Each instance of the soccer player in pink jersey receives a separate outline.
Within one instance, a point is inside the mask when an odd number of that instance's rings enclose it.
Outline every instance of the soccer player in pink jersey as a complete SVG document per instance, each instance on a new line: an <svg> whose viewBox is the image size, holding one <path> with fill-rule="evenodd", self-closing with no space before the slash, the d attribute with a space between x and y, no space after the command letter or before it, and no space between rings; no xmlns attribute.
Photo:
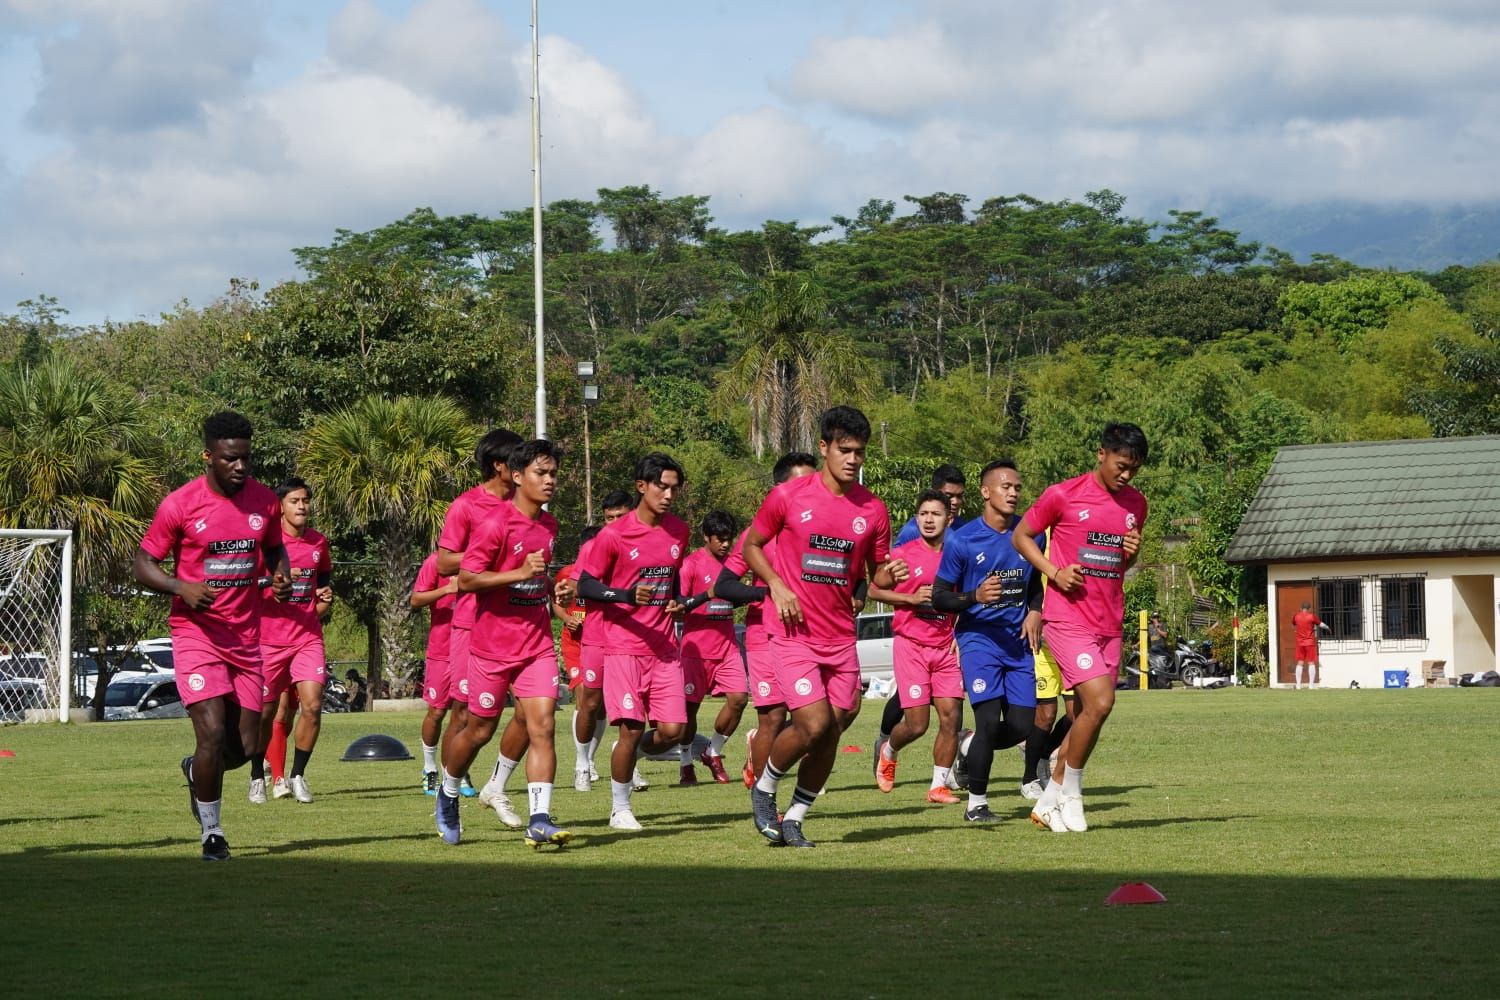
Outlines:
<svg viewBox="0 0 1500 1000"><path fill-rule="evenodd" d="M608 526L594 539L579 567L578 592L601 609L604 627L604 699L607 716L620 732L611 756L611 828L629 831L642 829L631 808L632 775L637 757L671 751L679 744L687 718L682 667L678 656L674 617L684 609L676 599L677 579L689 543L690 528L669 510L685 483L682 467L671 457L657 451L640 458L634 470L639 501L634 510Z"/></svg>
<svg viewBox="0 0 1500 1000"><path fill-rule="evenodd" d="M579 631L579 660L580 676L576 684L569 683L575 699L573 726L575 748L574 790L587 793L598 778L594 760L606 727L603 693L603 617L599 609L586 607L583 623ZM617 489L606 494L602 501L603 525L607 526L627 514L633 505L629 494ZM576 588L577 567L583 563L590 540L581 543L571 579ZM632 783L635 790L643 790L649 786L636 767L633 771Z"/></svg>
<svg viewBox="0 0 1500 1000"><path fill-rule="evenodd" d="M468 672L469 722L454 738L444 768L436 815L437 829L446 843L458 844L461 834L458 803L461 775L494 732L508 693L512 695L529 740L526 764L530 812L525 838L532 847L564 844L571 836L552 822L550 808L556 765L554 728L558 675L551 628L551 582L546 575L558 529L556 520L542 508L555 494L560 451L548 440L533 440L511 448L508 459L517 490L505 509L481 523L469 539L458 579L460 592L476 594Z"/></svg>
<svg viewBox="0 0 1500 1000"><path fill-rule="evenodd" d="M770 647L776 661L777 678L793 723L777 735L768 763L750 793L756 830L772 843L796 847L814 847L801 831L806 812L831 773L840 732L859 707L860 675L855 643L853 597L857 582L883 567L889 556L890 522L885 504L857 482L870 431L866 416L850 406L834 406L822 415L820 430L821 473L789 481L771 491L753 520L745 538L744 555L751 569L767 582L777 615L770 627ZM800 762L796 787L785 817L778 822L776 795L779 780ZM775 539L774 551L767 552L766 543Z"/></svg>
<svg viewBox="0 0 1500 1000"><path fill-rule="evenodd" d="M1030 819L1039 826L1061 832L1051 813L1059 811L1063 830L1080 833L1088 829L1082 802L1082 773L1114 704L1124 611L1123 576L1138 553L1149 506L1144 496L1129 484L1148 457L1148 441L1139 426L1115 422L1104 427L1094 471L1046 488L1022 519L1013 535L1014 548L1051 581L1051 588L1043 607L1043 637L1067 687L1074 688L1069 713L1073 717L1059 780L1049 784L1034 806ZM1045 554L1034 539L1050 529L1050 539Z"/></svg>
<svg viewBox="0 0 1500 1000"><path fill-rule="evenodd" d="M775 738L787 721L787 709L776 676L774 656L771 652L768 627L776 621L775 608L758 576L747 586L741 579L750 571L743 555L745 533L740 534L713 589L714 594L747 606L744 639L746 668L751 695L757 714L757 726L746 733L747 757L743 773L745 787L750 788L763 771ZM817 473L817 457L805 452L789 452L777 460L772 471L773 487L790 480ZM768 553L774 549L775 541L768 541L765 547Z"/></svg>
<svg viewBox="0 0 1500 1000"><path fill-rule="evenodd" d="M264 671L262 737L272 764L274 797L294 796L299 803L311 803L313 798L304 773L319 736L326 665L322 624L333 603L331 554L328 538L308 526L312 503L312 490L301 477L289 477L275 488L280 501L284 545L288 558L292 591L285 601L277 600L268 588L263 596L260 644ZM249 802L262 805L266 800L264 761L258 756L252 760ZM290 776L283 779L287 728L300 707L293 735L294 758Z"/></svg>
<svg viewBox="0 0 1500 1000"><path fill-rule="evenodd" d="M443 721L450 705L449 688L451 622L457 591L457 578L439 574L436 553L431 553L422 563L413 586L410 604L413 609L430 608L430 625L425 657L423 683L423 699L427 706L421 728L423 763L423 788L426 794L435 796L441 780L439 771L438 746Z"/></svg>
<svg viewBox="0 0 1500 1000"><path fill-rule="evenodd" d="M715 719L713 735L701 758L716 783L725 784L729 780L722 761L722 748L737 727L749 697L745 666L741 659L734 629L734 603L724 598L716 598L710 593L739 530L733 515L715 509L704 518L700 530L704 545L687 556L679 578L681 592L689 609L684 618L680 647L688 720L679 750L680 785L697 785L691 750L697 730L697 717L703 699L711 695L724 695L725 703Z"/></svg>
<svg viewBox="0 0 1500 1000"><path fill-rule="evenodd" d="M173 596L170 617L177 687L193 724L197 749L180 764L189 789L191 813L200 825L203 860L227 860L231 853L220 822L223 773L246 763L261 752L262 665L259 639L262 599L256 583L269 571L275 596L285 600L291 593L290 573L282 539L280 505L275 494L250 476L252 426L240 413L222 412L208 416L203 425L205 474L169 494L157 510L132 563L134 578L145 588ZM171 558L175 574L169 576L159 564Z"/></svg>
<svg viewBox="0 0 1500 1000"><path fill-rule="evenodd" d="M954 804L960 800L947 787L957 749L964 685L954 641L955 616L933 608L933 588L942 558L945 533L950 519L948 498L941 491L929 490L918 498L915 516L919 536L897 547L891 554L891 569L905 568L905 577L890 590L872 586L869 597L893 606L893 652L894 678L904 717L877 747L877 785L883 793L894 790L898 751L925 735L930 721L930 707L936 707L940 727L933 746L933 774L926 801L936 804Z"/></svg>

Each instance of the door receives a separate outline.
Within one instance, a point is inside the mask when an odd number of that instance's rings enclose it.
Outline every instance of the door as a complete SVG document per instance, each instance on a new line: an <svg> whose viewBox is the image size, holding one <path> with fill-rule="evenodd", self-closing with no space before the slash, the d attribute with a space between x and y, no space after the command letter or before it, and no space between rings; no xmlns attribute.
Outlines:
<svg viewBox="0 0 1500 1000"><path fill-rule="evenodd" d="M1276 683L1293 684L1295 680L1295 629L1291 619L1301 608L1302 602L1309 602L1317 612L1315 589L1311 581L1281 581L1276 584L1276 605L1275 610L1278 633L1278 647L1276 651Z"/></svg>

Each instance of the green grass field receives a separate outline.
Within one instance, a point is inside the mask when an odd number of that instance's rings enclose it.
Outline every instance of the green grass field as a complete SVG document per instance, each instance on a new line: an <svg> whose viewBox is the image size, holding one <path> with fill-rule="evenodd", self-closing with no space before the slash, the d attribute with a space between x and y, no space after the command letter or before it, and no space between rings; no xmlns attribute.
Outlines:
<svg viewBox="0 0 1500 1000"><path fill-rule="evenodd" d="M227 865L202 864L176 761L191 748L187 721L0 729L0 819L0 950L6 994L325 996L524 993L530 996L800 994L828 996L1186 994L1500 995L1500 850L1500 701L1485 691L1240 691L1123 693L1086 784L1091 832L1057 836L1031 828L1013 782L1020 758L1008 752L990 798L1011 821L989 830L965 827L959 807L926 806L927 743L906 751L896 793L882 796L869 780L877 704L870 703L845 741L866 751L845 754L806 826L816 851L771 850L753 832L742 785L669 788L675 767L646 763L653 788L635 798L644 833L609 831L607 782L586 796L560 785L553 810L576 835L566 850L534 853L472 800L464 804L465 843L453 849L436 838L430 800L416 791L419 763L342 763L337 757L357 735L386 731L417 749L418 714L329 716L309 774L317 802L247 805L242 770L228 779L224 822L235 856ZM1166 905L1105 908L1103 900L1121 882L1147 880L1168 896ZM571 744L560 753L560 776L571 778Z"/></svg>

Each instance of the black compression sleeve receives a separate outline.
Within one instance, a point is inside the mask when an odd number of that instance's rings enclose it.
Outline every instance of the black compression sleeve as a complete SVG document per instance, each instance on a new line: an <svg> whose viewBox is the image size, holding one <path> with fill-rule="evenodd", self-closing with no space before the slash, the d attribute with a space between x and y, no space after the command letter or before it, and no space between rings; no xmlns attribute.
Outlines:
<svg viewBox="0 0 1500 1000"><path fill-rule="evenodd" d="M1027 601L1028 611L1041 612L1045 590L1045 579L1042 573L1034 569L1028 580L1027 595Z"/></svg>
<svg viewBox="0 0 1500 1000"><path fill-rule="evenodd" d="M710 594L706 591L702 593L682 599L681 602L686 610L690 611L708 602L711 598Z"/></svg>
<svg viewBox="0 0 1500 1000"><path fill-rule="evenodd" d="M722 570L713 587L714 595L737 605L752 603L764 600L768 590L763 587L746 585L727 568Z"/></svg>
<svg viewBox="0 0 1500 1000"><path fill-rule="evenodd" d="M580 572L577 582L577 594L587 600L631 605L635 605L635 592L633 588L608 588L588 573Z"/></svg>
<svg viewBox="0 0 1500 1000"><path fill-rule="evenodd" d="M953 583L938 577L933 583L932 606L939 611L959 614L975 604L972 593L956 591Z"/></svg>
<svg viewBox="0 0 1500 1000"><path fill-rule="evenodd" d="M853 599L863 604L866 600L869 586L869 581L866 579L860 579L856 584L853 593Z"/></svg>

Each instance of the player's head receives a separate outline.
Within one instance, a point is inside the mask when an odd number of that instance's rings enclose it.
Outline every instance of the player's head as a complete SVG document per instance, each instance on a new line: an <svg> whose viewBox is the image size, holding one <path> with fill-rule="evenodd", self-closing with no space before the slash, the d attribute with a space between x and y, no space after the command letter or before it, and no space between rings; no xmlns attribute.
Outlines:
<svg viewBox="0 0 1500 1000"><path fill-rule="evenodd" d="M1310 602L1306 601L1301 603L1301 610L1305 612L1312 610L1312 606Z"/></svg>
<svg viewBox="0 0 1500 1000"><path fill-rule="evenodd" d="M510 448L507 455L507 464L518 495L535 504L545 504L551 500L555 492L559 465L562 452L557 445L547 439L537 439L517 444Z"/></svg>
<svg viewBox="0 0 1500 1000"><path fill-rule="evenodd" d="M929 490L923 492L917 499L915 514L918 530L921 537L929 542L942 536L951 520L951 516L948 496L939 490Z"/></svg>
<svg viewBox="0 0 1500 1000"><path fill-rule="evenodd" d="M296 476L289 476L276 486L275 491L280 500L283 525L299 532L306 526L311 512L312 490L305 480Z"/></svg>
<svg viewBox="0 0 1500 1000"><path fill-rule="evenodd" d="M1100 440L1097 475L1102 485L1110 492L1115 492L1128 484L1148 458L1149 448L1145 434L1139 426L1129 423L1109 423L1103 430Z"/></svg>
<svg viewBox="0 0 1500 1000"><path fill-rule="evenodd" d="M236 495L249 477L251 470L251 448L252 426L247 418L234 411L220 411L207 417L202 424L202 434L204 445L203 459L206 465L205 476L217 493L227 496Z"/></svg>
<svg viewBox="0 0 1500 1000"><path fill-rule="evenodd" d="M817 457L807 452L790 452L780 457L772 468L773 484L778 485L790 480L817 472Z"/></svg>
<svg viewBox="0 0 1500 1000"><path fill-rule="evenodd" d="M602 525L588 525L579 533L578 540L578 544L580 548L584 545L593 540L602 530Z"/></svg>
<svg viewBox="0 0 1500 1000"><path fill-rule="evenodd" d="M737 521L733 515L723 510L713 510L706 515L701 524L700 529L705 546L716 559L724 559L728 554L739 531Z"/></svg>
<svg viewBox="0 0 1500 1000"><path fill-rule="evenodd" d="M620 518L631 509L634 505L631 495L623 490L615 489L606 494L602 502L601 507L603 514L603 524L607 525Z"/></svg>
<svg viewBox="0 0 1500 1000"><path fill-rule="evenodd" d="M652 452L642 457L637 463L635 470L635 487L640 498L639 505L658 517L670 510L673 503L685 485L685 475L681 466L676 460L661 452Z"/></svg>
<svg viewBox="0 0 1500 1000"><path fill-rule="evenodd" d="M1015 462L1009 459L1000 459L990 462L981 472L981 492L987 508L1002 517L1009 517L1015 514L1021 494L1022 482Z"/></svg>
<svg viewBox="0 0 1500 1000"><path fill-rule="evenodd" d="M825 472L836 482L846 486L856 482L865 460L866 447L870 434L870 425L864 414L856 408L841 405L832 407L823 413L820 422L820 439L819 448Z"/></svg>
<svg viewBox="0 0 1500 1000"><path fill-rule="evenodd" d="M511 449L522 442L522 438L514 432L503 428L496 428L486 433L478 442L475 449L474 457L482 481L486 482L497 476L502 476L507 484L511 482L511 476L508 464L508 457Z"/></svg>
<svg viewBox="0 0 1500 1000"><path fill-rule="evenodd" d="M944 494L950 507L950 515L956 518L961 511L966 487L966 479L961 469L951 464L943 464L934 470L931 480L931 489Z"/></svg>

